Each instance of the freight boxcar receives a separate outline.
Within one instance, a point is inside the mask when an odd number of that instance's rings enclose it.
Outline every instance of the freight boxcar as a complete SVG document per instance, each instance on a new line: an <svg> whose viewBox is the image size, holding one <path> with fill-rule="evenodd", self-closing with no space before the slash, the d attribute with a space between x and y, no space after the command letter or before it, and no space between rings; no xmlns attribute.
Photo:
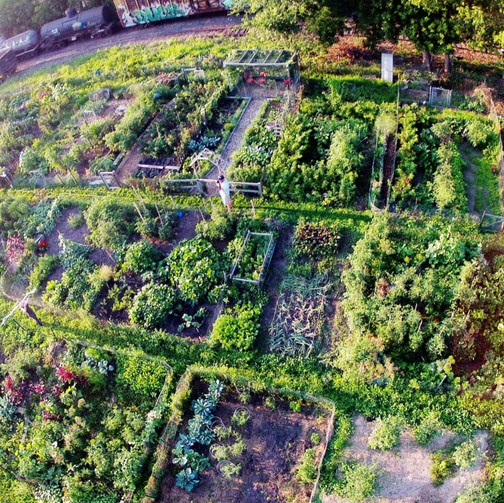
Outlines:
<svg viewBox="0 0 504 503"><path fill-rule="evenodd" d="M41 42L40 44L42 49L50 49L64 44L69 41L74 41L81 37L87 36L94 37L100 35L104 36L110 34L113 30L117 22L117 17L113 8L106 6L102 6L78 12L74 9L68 9L64 18L58 19L45 24L41 27L40 34Z"/></svg>
<svg viewBox="0 0 504 503"><path fill-rule="evenodd" d="M2 82L9 74L13 73L16 69L17 64L17 60L14 52L10 49L5 49L2 51L0 51L0 82Z"/></svg>
<svg viewBox="0 0 504 503"><path fill-rule="evenodd" d="M232 6L234 0L114 0L119 18L123 27L128 27L140 25L144 25L149 23L188 16L229 10Z"/></svg>

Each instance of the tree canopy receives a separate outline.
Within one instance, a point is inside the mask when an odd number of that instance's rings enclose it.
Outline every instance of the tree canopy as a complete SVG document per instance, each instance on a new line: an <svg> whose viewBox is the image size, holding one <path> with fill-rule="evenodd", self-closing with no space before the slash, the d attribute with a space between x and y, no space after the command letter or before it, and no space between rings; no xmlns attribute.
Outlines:
<svg viewBox="0 0 504 503"><path fill-rule="evenodd" d="M478 48L498 48L504 46L504 4L499 0L376 0L370 2L366 0L351 1L346 0L239 0L236 4L236 10L246 10L248 23L255 27L283 34L306 32L316 36L323 44L331 44L342 33L350 19L354 21L357 31L365 36L367 45L374 46L383 41L397 41L400 35L406 36L424 56L425 66L430 67L431 54L451 54L456 43L467 42Z"/></svg>

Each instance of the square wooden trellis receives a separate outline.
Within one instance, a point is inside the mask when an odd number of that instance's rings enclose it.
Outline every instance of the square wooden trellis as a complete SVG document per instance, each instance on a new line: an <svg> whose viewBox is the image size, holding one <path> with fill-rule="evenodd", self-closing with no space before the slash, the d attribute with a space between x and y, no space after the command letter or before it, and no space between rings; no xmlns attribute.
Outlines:
<svg viewBox="0 0 504 503"><path fill-rule="evenodd" d="M233 266L229 275L230 280L243 283L253 284L257 286L261 286L265 278L265 272L268 268L272 259L276 244L273 233L252 232L248 230L239 254ZM267 248L261 267L261 271L257 280L253 280L246 278L242 278L236 275L237 269L246 246L251 236L262 236L269 239Z"/></svg>

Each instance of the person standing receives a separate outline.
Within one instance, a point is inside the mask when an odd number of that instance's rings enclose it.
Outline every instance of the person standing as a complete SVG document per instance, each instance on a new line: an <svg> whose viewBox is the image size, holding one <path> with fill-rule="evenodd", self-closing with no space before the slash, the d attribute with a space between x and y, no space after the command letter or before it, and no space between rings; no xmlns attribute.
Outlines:
<svg viewBox="0 0 504 503"><path fill-rule="evenodd" d="M221 197L223 203L226 208L230 214L233 206L231 198L231 188L229 180L222 175L220 175L217 181L217 185L219 190L219 194Z"/></svg>

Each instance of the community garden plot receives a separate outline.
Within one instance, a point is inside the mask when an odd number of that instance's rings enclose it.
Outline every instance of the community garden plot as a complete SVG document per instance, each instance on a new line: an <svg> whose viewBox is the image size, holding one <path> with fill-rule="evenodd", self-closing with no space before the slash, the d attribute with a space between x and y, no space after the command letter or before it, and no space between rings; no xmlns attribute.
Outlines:
<svg viewBox="0 0 504 503"><path fill-rule="evenodd" d="M202 501L259 502L270 500L281 502L294 501L302 503L310 501L319 466L325 453L325 444L331 431L331 403L286 392L269 391L255 392L246 385L233 384L225 378L209 380L209 374L202 379L197 377L192 381L189 401L181 416L177 432L169 441L172 451L167 455L166 476L161 485L160 501L167 502L171 501L196 502ZM203 417L209 418L202 422L208 426L199 425ZM199 466L191 467L196 461ZM192 447L184 447L188 442Z"/></svg>
<svg viewBox="0 0 504 503"><path fill-rule="evenodd" d="M0 130L1 164L12 178L15 172L20 175L18 182L27 183L68 181L80 177L90 178L101 171L110 172L116 169L123 155L130 151L137 139L160 109L177 95L183 85L173 76L187 66L194 66L193 54L187 54L187 43L174 42L162 45L145 47L112 48L86 58L78 64L63 66L52 72L44 71L39 75L26 77L23 88L4 88L0 100L2 111ZM216 47L210 42L195 41L191 43L206 54L200 60L210 79L219 74L218 65L211 55ZM226 124L229 117L225 117L222 129ZM184 137L184 143L192 139Z"/></svg>
<svg viewBox="0 0 504 503"><path fill-rule="evenodd" d="M9 323L2 328L2 376L3 390L1 400L2 417L0 428L4 457L3 466L36 495L44 495L54 500L90 498L96 500L101 497L112 503L124 497L129 498L141 484L141 469L148 464L151 453L150 445L156 442L159 430L167 411L171 369L160 359L142 357L140 353L111 352L49 337L45 340L23 340L22 334L31 332L31 325L21 318L19 323ZM25 361L21 367L15 362Z"/></svg>
<svg viewBox="0 0 504 503"><path fill-rule="evenodd" d="M377 425L377 421L367 421L361 415L353 420L354 431L348 446L343 452L339 469L339 482L337 482L337 494L325 495L322 498L323 503L347 503L351 501L372 501L378 503L414 503L418 501L452 503L464 492L482 481L485 456L488 448L488 433L479 432L472 441L448 432L437 431L438 436L426 445L419 445L410 429L405 429L397 435L397 444L390 450L373 449L373 432ZM439 460L441 455L450 462L444 466L443 478L439 479Z"/></svg>

